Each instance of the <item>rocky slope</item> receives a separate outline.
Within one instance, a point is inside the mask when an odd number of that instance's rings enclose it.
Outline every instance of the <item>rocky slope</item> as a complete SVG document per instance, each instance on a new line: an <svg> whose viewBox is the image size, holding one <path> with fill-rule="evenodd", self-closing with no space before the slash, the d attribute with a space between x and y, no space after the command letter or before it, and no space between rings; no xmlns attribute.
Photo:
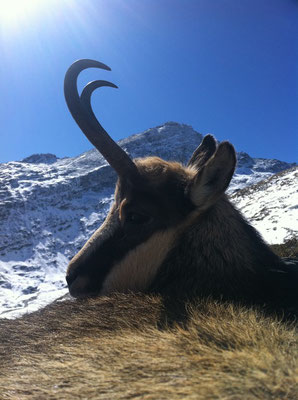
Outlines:
<svg viewBox="0 0 298 400"><path fill-rule="evenodd" d="M255 228L260 232L267 242L274 244L282 243L294 237L298 237L298 197L297 193L298 189L298 170L296 166L290 169L276 174L258 183L241 190L234 192L230 197L232 201L241 211Z"/></svg>

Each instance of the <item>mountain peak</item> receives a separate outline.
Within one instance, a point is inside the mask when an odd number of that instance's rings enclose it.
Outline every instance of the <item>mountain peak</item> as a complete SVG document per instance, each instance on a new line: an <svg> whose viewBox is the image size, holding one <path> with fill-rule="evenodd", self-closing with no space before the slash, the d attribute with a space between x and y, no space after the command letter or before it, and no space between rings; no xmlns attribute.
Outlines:
<svg viewBox="0 0 298 400"><path fill-rule="evenodd" d="M37 153L39 154L34 154L21 160L21 162L33 164L41 164L39 163L50 164L55 163L58 159L56 156L56 155L49 153Z"/></svg>

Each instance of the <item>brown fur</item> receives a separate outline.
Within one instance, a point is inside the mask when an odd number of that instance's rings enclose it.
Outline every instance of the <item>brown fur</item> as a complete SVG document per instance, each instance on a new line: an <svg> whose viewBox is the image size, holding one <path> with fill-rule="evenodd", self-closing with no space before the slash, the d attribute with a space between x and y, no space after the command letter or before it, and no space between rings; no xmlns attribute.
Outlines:
<svg viewBox="0 0 298 400"><path fill-rule="evenodd" d="M128 294L116 294L110 297L74 301L56 302L45 309L17 320L1 320L0 325L1 344L0 349L0 386L1 400L16 399L38 400L43 399L200 399L260 399L293 400L298 397L298 336L293 327L285 325L273 318L265 317L257 311L209 301L201 301L186 307L189 319L183 324L168 325L168 313L160 297Z"/></svg>
<svg viewBox="0 0 298 400"><path fill-rule="evenodd" d="M184 167L181 163L172 161L166 161L160 158L155 156L150 156L152 157L140 158L134 160L138 168L139 173L145 178L150 180L150 185L160 188L164 184L173 177L180 180L188 180L194 178L196 173L196 169L192 167Z"/></svg>

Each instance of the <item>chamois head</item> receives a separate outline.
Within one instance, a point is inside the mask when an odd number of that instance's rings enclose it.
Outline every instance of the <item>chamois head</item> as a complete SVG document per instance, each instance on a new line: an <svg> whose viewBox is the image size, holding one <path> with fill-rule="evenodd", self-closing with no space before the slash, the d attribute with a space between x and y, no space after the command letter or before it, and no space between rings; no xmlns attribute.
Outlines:
<svg viewBox="0 0 298 400"><path fill-rule="evenodd" d="M73 117L89 140L105 158L118 175L118 180L115 192L115 200L105 221L70 262L66 277L71 295L78 297L99 294L107 294L114 291L147 291L168 255L179 239L184 230L193 224L195 220L210 209L223 195L229 184L235 168L236 159L234 147L229 142L223 142L218 145L212 135L207 135L193 154L186 167L174 162L168 162L156 157L132 160L110 137L98 122L92 110L90 103L91 94L97 88L104 86L117 87L108 81L93 81L86 85L80 97L77 90L77 76L84 68L93 67L111 70L106 65L92 60L79 60L70 67L66 74L64 87L66 102Z"/></svg>

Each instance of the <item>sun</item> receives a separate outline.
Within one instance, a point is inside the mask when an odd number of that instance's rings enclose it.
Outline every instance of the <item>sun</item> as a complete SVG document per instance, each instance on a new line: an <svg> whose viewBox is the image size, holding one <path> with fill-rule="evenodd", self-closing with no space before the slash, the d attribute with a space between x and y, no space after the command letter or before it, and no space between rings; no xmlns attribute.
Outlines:
<svg viewBox="0 0 298 400"><path fill-rule="evenodd" d="M31 17L39 11L41 7L45 2L45 0L0 0L0 23L7 25L16 23L22 20L25 20Z"/></svg>

